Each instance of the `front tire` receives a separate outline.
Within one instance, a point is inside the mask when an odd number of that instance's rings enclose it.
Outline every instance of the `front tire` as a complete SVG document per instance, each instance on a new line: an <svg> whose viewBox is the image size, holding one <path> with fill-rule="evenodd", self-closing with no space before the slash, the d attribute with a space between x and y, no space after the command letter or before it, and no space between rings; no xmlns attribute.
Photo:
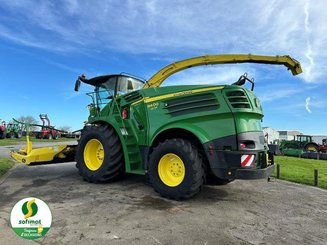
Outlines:
<svg viewBox="0 0 327 245"><path fill-rule="evenodd" d="M80 174L86 181L94 183L109 182L113 181L120 177L124 171L124 165L123 150L119 139L114 129L106 125L102 126L86 126L82 131L81 137L79 141L76 153L76 166L78 169Z"/></svg>
<svg viewBox="0 0 327 245"><path fill-rule="evenodd" d="M15 137L15 136L13 132L9 132L6 134L6 138L14 139Z"/></svg>
<svg viewBox="0 0 327 245"><path fill-rule="evenodd" d="M0 130L0 139L5 139L6 137L6 133L5 132Z"/></svg>
<svg viewBox="0 0 327 245"><path fill-rule="evenodd" d="M17 131L16 135L15 135L17 139L20 139L22 136L22 131L20 130L18 131Z"/></svg>
<svg viewBox="0 0 327 245"><path fill-rule="evenodd" d="M177 200L190 198L199 192L203 184L204 176L204 172L202 160L196 148L192 146L189 141L182 139L168 139L157 146L153 151L150 157L149 172L149 178L154 188L161 196Z"/></svg>

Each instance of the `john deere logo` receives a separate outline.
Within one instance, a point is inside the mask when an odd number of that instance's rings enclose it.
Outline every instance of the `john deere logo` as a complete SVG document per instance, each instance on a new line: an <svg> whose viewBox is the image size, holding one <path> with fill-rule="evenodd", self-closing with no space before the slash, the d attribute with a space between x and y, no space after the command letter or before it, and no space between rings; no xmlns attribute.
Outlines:
<svg viewBox="0 0 327 245"><path fill-rule="evenodd" d="M30 197L31 198L26 198L16 203L12 210L10 218L12 227L16 234L21 237L27 239L36 239L42 237L47 233L50 228L52 220L51 212L49 208L46 203L39 199Z"/></svg>

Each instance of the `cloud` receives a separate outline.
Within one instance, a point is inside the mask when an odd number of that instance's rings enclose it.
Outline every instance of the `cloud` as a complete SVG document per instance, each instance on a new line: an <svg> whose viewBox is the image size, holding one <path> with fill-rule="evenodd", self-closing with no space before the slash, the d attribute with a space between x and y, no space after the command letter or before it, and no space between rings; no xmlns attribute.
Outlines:
<svg viewBox="0 0 327 245"><path fill-rule="evenodd" d="M327 2L322 0L316 0L313 5L309 0L271 1L258 1L246 0L241 3L235 0L229 1L190 1L182 0L176 1L168 0L163 2L155 0L143 2L130 0L120 1L109 0L99 1L87 1L79 2L75 0L55 1L12 1L0 0L0 37L25 46L43 49L54 52L69 52L94 53L120 52L131 54L146 54L177 58L188 56L195 56L206 53L239 53L290 54L302 63L304 72L302 78L309 83L327 83L324 77L327 60L327 38L325 34L327 30L327 16L324 12L327 7Z"/></svg>
<svg viewBox="0 0 327 245"><path fill-rule="evenodd" d="M287 88L280 89L282 88L270 88L267 92L267 90L262 93L259 93L258 95L261 101L264 102L272 101L277 100L284 98L288 98L300 93L304 90L300 89L290 88L287 89Z"/></svg>
<svg viewBox="0 0 327 245"><path fill-rule="evenodd" d="M308 60L309 61L309 65L307 67L304 71L304 76L307 81L311 81L313 80L312 71L313 70L315 65L313 56L312 47L310 39L310 35L311 31L309 20L310 15L309 10L309 1L306 1L304 5L305 21L305 30L307 38L307 50L305 54L305 56Z"/></svg>
<svg viewBox="0 0 327 245"><path fill-rule="evenodd" d="M305 109L306 109L308 113L312 113L312 112L309 107L310 106L310 102L311 98L309 97L307 97L305 101Z"/></svg>
<svg viewBox="0 0 327 245"><path fill-rule="evenodd" d="M245 65L241 66L227 65L222 65L220 66L212 66L196 67L182 71L173 75L166 80L163 84L164 86L171 85L186 85L186 84L190 85L195 84L193 85L202 84L231 84L237 81L239 77L247 72L250 79L255 76L256 72L253 68Z"/></svg>
<svg viewBox="0 0 327 245"><path fill-rule="evenodd" d="M66 65L62 63L57 62L49 59L44 58L41 60L43 60L49 64L71 72L77 74L81 73L82 69L81 68L77 68Z"/></svg>
<svg viewBox="0 0 327 245"><path fill-rule="evenodd" d="M20 95L20 99L21 98L24 100L30 100L30 97L25 95Z"/></svg>
<svg viewBox="0 0 327 245"><path fill-rule="evenodd" d="M324 113L327 106L327 102L324 97L326 96L323 94L319 96L316 95L314 96L307 97L306 101L306 105L309 104L308 105L310 112L312 108L318 109L316 110L318 111L319 109L319 113ZM308 102L307 101L308 99Z"/></svg>

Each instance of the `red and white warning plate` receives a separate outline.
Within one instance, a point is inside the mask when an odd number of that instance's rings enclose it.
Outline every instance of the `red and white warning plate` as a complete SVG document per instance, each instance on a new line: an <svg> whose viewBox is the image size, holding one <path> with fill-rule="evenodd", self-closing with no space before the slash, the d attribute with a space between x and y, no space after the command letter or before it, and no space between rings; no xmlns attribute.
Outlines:
<svg viewBox="0 0 327 245"><path fill-rule="evenodd" d="M254 165L255 156L253 155L242 155L241 158L241 167L250 167Z"/></svg>

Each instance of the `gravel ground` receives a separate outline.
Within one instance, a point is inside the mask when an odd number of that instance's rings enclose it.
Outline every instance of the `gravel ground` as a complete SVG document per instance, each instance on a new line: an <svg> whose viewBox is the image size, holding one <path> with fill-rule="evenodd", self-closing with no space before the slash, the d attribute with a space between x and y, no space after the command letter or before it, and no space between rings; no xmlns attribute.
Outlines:
<svg viewBox="0 0 327 245"><path fill-rule="evenodd" d="M73 162L66 163L28 166L18 164L5 176L0 179L0 244L9 244L39 243L46 244L204 244L327 244L327 191L317 188L295 184L273 179L270 183L265 180L245 181L236 181L224 186L205 186L199 195L187 201L174 201L161 198L152 188L143 176L128 175L120 181L109 184L91 184L84 182L78 173ZM50 231L41 239L30 241L19 238L10 228L9 219L11 209L18 200L32 196L39 198L48 204L52 212L53 222ZM9 148L0 147L0 155L6 155Z"/></svg>

